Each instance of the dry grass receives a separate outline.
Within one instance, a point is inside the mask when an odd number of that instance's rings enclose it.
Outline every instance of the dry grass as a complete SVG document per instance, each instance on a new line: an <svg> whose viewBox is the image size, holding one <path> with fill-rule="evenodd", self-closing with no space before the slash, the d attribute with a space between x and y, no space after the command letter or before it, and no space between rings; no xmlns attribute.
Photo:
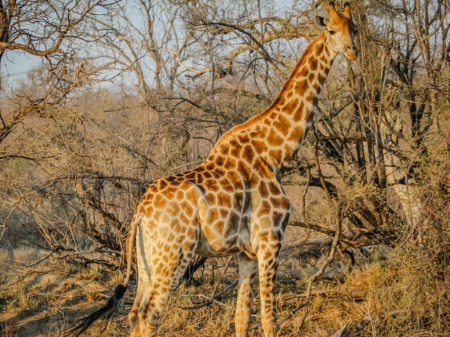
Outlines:
<svg viewBox="0 0 450 337"><path fill-rule="evenodd" d="M354 336L448 336L450 331L449 274L448 260L445 255L447 238L441 231L439 246L435 236L440 233L429 228L428 239L435 238L435 244L421 245L416 242L391 250L380 247L373 248L370 257L354 251L358 264L348 273L349 262L344 255L338 256L322 278L314 284L306 320L301 330L301 336L328 337L346 325ZM1 312L5 314L0 326L2 330L18 336L58 336L58 332L78 318L90 312L103 303L122 276L120 272L107 272L98 267L74 268L49 261L46 266L32 271L20 282L7 285L1 293ZM237 266L233 260L223 279L222 274L225 259L209 260L205 267L196 272L195 276L200 286L182 284L171 298L160 327L160 336L192 337L197 336L234 336L233 326L236 297L236 288L231 291L222 299L200 309L184 309L209 298L215 285L219 283L218 292L237 279ZM277 282L277 309L278 321L283 322L279 330L279 336L297 336L304 308L292 315L292 311L305 301L306 276L317 270L324 258L291 253L280 265ZM132 286L102 336L128 336L128 316L135 290ZM261 336L258 288L256 284L253 289L254 299L249 336ZM106 323L100 320L84 336L99 336Z"/></svg>
<svg viewBox="0 0 450 337"><path fill-rule="evenodd" d="M7 326L9 331L27 336L56 336L62 328L103 303L119 277L119 273L107 273L95 267L90 270L80 270L74 274L74 269L49 262L46 266L32 272L19 283L11 284L0 295L5 304L1 306L1 311L7 313L2 323L3 329ZM222 274L225 259L209 260L206 267L197 272L195 276L200 286L196 286L183 284L171 298L160 328L160 336L196 336L200 333L204 336L232 336L236 295L236 288L226 294L224 298L200 309L184 309L203 301L210 296L217 282L219 283L218 292L237 279L237 266L233 260L223 279ZM365 292L364 287L368 288L366 275L359 271L347 277L355 283L346 282L342 285L334 281L320 281L314 290L307 323L304 329L305 336L326 336L337 330L347 322L364 317L359 311L352 294L357 293L359 298ZM304 300L305 279L292 277L292 268L300 268L307 272L302 266L320 263L321 258L300 262L294 258L285 260L280 268L277 284L277 312L280 320L291 315L288 313ZM127 315L132 303L134 290L132 286L118 310L102 336L127 336L128 331ZM255 296L252 311L250 336L261 336L258 288L256 284L253 291ZM280 331L280 336L294 336L302 313L301 311L284 323ZM100 321L85 336L98 336L106 322ZM100 284L98 280L106 275L110 276L108 283ZM359 284L356 280L365 280Z"/></svg>

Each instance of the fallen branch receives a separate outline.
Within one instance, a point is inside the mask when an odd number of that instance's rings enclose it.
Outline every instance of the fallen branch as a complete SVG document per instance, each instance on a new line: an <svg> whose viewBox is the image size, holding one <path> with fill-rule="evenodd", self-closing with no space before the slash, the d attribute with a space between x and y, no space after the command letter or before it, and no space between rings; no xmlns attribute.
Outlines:
<svg viewBox="0 0 450 337"><path fill-rule="evenodd" d="M340 238L342 230L342 200L338 207L338 221L334 235L331 247L329 254L327 258L324 262L319 270L310 278L305 296L305 301L291 311L286 318L284 318L279 324L279 328L288 320L294 317L297 312L303 308L306 308L300 324L297 330L299 335L301 336L301 331L308 312L308 307L311 295L312 284L323 274L325 270L333 260L335 255Z"/></svg>
<svg viewBox="0 0 450 337"><path fill-rule="evenodd" d="M305 322L308 311L308 307L310 299L312 284L323 274L325 270L328 266L333 260L335 255L341 234L342 230L342 222L343 218L342 213L342 206L343 202L341 201L338 207L338 220L331 248L328 256L317 273L312 276L309 281L306 293L306 298L304 304L305 310L301 321L297 331L300 337L301 335L301 330Z"/></svg>
<svg viewBox="0 0 450 337"><path fill-rule="evenodd" d="M350 335L348 333L347 329L348 325L347 324L345 325L339 330L329 337L350 337Z"/></svg>
<svg viewBox="0 0 450 337"><path fill-rule="evenodd" d="M355 241L351 239L341 235L340 242L341 242L348 246L343 248L342 251L349 247L352 248L357 248L365 246L375 245L384 243L388 243L396 238L392 236L393 235L380 238L375 238L371 239L366 237L366 235L373 235L374 233L368 230L360 230L359 235ZM325 234L330 237L335 237L335 231L329 229L321 226L317 224L306 223L301 221L292 221L288 223L288 226L299 227L309 229ZM332 241L330 238L318 238L314 239L302 240L297 240L286 245L282 248L287 249L297 248L295 247L303 245L326 244Z"/></svg>
<svg viewBox="0 0 450 337"><path fill-rule="evenodd" d="M211 294L211 298L206 301L200 303L193 306L187 307L179 307L182 309L197 309L211 304L215 301L221 298L223 294L224 294L235 287L236 286L238 282L236 281L229 285L223 290L217 294L215 294L217 290L219 283L220 282L217 282ZM226 272L233 256L230 256L227 261L223 271L222 274L222 279L223 281Z"/></svg>
<svg viewBox="0 0 450 337"><path fill-rule="evenodd" d="M207 257L201 257L198 261L194 263L189 265L185 272L185 273L183 277L184 280L189 280L193 278L193 274L194 274L196 270L203 266L204 266L204 264L207 259Z"/></svg>

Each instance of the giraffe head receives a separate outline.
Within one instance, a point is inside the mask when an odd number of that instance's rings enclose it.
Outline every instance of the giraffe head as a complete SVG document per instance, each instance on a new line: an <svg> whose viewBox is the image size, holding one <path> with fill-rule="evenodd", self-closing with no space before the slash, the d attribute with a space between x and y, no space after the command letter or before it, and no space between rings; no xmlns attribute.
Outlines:
<svg viewBox="0 0 450 337"><path fill-rule="evenodd" d="M323 17L316 17L316 23L321 27L325 27L328 35L328 44L332 50L338 53L343 53L347 59L352 60L356 59L357 53L355 45L354 38L358 31L357 27L352 20L351 15L350 5L348 2L344 4L344 11L341 13L337 13L333 2L329 2L330 15L330 19L328 23L325 23Z"/></svg>

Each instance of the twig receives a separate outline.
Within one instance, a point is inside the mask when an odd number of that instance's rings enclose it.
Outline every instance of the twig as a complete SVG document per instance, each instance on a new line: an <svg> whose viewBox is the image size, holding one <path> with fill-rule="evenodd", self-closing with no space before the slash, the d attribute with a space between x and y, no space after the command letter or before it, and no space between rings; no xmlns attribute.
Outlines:
<svg viewBox="0 0 450 337"><path fill-rule="evenodd" d="M215 294L217 289L220 282L217 282L213 290L209 299L196 305L188 307L181 307L179 308L186 309L196 309L209 305L214 301L222 296L223 294L232 289L237 285L237 281L235 281L224 289L224 290L217 294ZM233 256L230 256L227 261L222 274L222 278L221 278L223 281L226 272Z"/></svg>
<svg viewBox="0 0 450 337"><path fill-rule="evenodd" d="M342 230L342 206L343 202L341 201L338 207L338 222L336 228L335 233L329 255L317 273L312 276L309 281L305 297L305 301L302 305L306 308L305 309L303 316L299 326L297 330L298 335L301 336L301 330L305 322L308 311L308 307L311 293L312 285L317 279L319 277L323 274L328 265L333 261Z"/></svg>
<svg viewBox="0 0 450 337"><path fill-rule="evenodd" d="M35 262L25 266L27 267L25 268L29 268L34 266L49 258L50 257L55 253L60 252L57 250L55 250L53 251L41 259Z"/></svg>
<svg viewBox="0 0 450 337"><path fill-rule="evenodd" d="M335 232L334 231L334 236L329 254L327 258L324 262L319 270L309 279L307 290L305 294L305 301L291 311L278 325L279 328L287 321L292 318L294 318L296 313L303 308L306 308L300 324L297 331L301 337L301 329L303 325L307 315L307 311L311 295L312 284L323 274L325 270L328 266L333 260L335 255L341 234L342 228L342 202L340 202L338 208L338 221Z"/></svg>
<svg viewBox="0 0 450 337"><path fill-rule="evenodd" d="M122 251L105 249L92 249L94 250L82 251L75 251L71 252L59 257L58 259L64 259L71 256L89 254L95 253L99 253L118 254L123 255L123 253Z"/></svg>
<svg viewBox="0 0 450 337"><path fill-rule="evenodd" d="M315 150L315 159L320 182L328 200L330 201L333 199L326 183L320 166L319 157L319 151L318 147L319 143L319 138L315 129L314 124L312 127L315 137L314 152Z"/></svg>
<svg viewBox="0 0 450 337"><path fill-rule="evenodd" d="M184 276L183 274L183 279L188 281L192 279L193 279L193 275L197 269L204 265L204 264L207 259L207 257L202 257L194 263L191 262L191 263L186 270Z"/></svg>
<svg viewBox="0 0 450 337"><path fill-rule="evenodd" d="M22 198L21 196L16 202L15 204L10 211L6 217L3 223L1 225L0 223L0 227L3 227L0 234L0 238L1 240L5 232L7 227L7 223L11 217L12 215L19 205L20 202Z"/></svg>
<svg viewBox="0 0 450 337"><path fill-rule="evenodd" d="M180 165L176 167L171 168L167 171L174 171L180 168L191 165L197 165L203 162L203 160L198 161L192 162L191 162Z"/></svg>
<svg viewBox="0 0 450 337"><path fill-rule="evenodd" d="M300 221L290 221L289 223L288 221L288 226L305 228L309 229L334 237L335 233L335 231L326 228L316 224L307 223ZM341 237L341 242L345 243L348 246L352 248L356 248L359 246L363 245L367 245L367 241L361 242L356 241L345 237Z"/></svg>
<svg viewBox="0 0 450 337"><path fill-rule="evenodd" d="M307 221L306 206L306 198L310 184L311 180L311 169L310 164L308 159L307 161L307 182L305 190L302 196L302 210L305 221Z"/></svg>

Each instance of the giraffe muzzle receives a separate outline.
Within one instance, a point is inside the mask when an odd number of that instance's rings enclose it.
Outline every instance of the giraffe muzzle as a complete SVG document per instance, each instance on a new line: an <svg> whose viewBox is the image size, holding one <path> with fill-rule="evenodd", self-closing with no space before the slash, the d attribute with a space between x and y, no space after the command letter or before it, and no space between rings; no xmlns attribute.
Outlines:
<svg viewBox="0 0 450 337"><path fill-rule="evenodd" d="M355 60L357 57L357 52L356 48L350 47L350 45L347 49L346 53L343 55L345 55L347 59L351 60Z"/></svg>

